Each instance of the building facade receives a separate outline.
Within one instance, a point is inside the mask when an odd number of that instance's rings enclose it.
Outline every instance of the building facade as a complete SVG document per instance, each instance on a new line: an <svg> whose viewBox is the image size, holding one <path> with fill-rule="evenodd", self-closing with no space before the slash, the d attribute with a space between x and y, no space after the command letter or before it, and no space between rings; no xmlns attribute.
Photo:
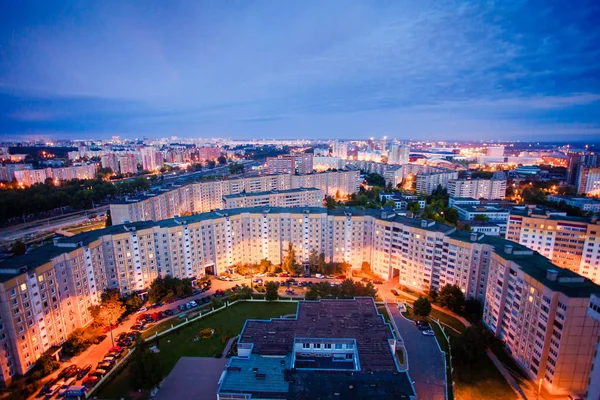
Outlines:
<svg viewBox="0 0 600 400"><path fill-rule="evenodd" d="M432 221L412 219L376 210L262 207L218 211L154 222L148 221L113 226L56 240L54 244L33 249L25 255L11 258L0 263L0 287L3 351L1 377L7 383L13 375L25 373L44 350L63 342L70 331L91 322L86 307L98 301L99 294L106 288L119 289L122 293L143 290L157 277L195 278L208 274L220 274L237 263L258 263L265 258L280 265L291 242L299 264L307 264L311 252L323 253L328 262L347 262L354 268L361 268L363 262L368 262L374 274L384 279L393 279L401 284L421 291L438 290L446 284L457 284L468 297L492 302L499 281L508 278L501 274L500 265L509 266L518 265L525 273L534 274L524 267L558 270L558 276L568 278L574 292L583 294L600 288L584 278L552 264L542 256L516 243L475 233L457 232L455 228ZM565 300L570 313L565 318L584 315L587 303ZM566 343L583 339L580 331L564 329L562 340ZM581 390L567 378L555 382L557 390ZM592 358L579 353L582 373L590 373ZM499 337L498 323L494 326L492 312L488 309L489 326ZM543 350L548 353L551 344L544 339ZM572 326L591 323L572 320ZM511 253L504 249L513 245Z"/></svg>
<svg viewBox="0 0 600 400"><path fill-rule="evenodd" d="M447 187L449 196L452 197L472 198L481 199L479 198L496 200L497 199L505 199L506 187L507 183L506 179L476 179L470 180L463 179L459 180L450 180Z"/></svg>
<svg viewBox="0 0 600 400"><path fill-rule="evenodd" d="M318 207L322 206L324 196L320 189L312 188L303 188L301 189L293 189L278 191L276 190L264 192L250 193L242 193L227 195L223 196L223 209L272 206L275 207Z"/></svg>
<svg viewBox="0 0 600 400"><path fill-rule="evenodd" d="M558 266L569 269L600 284L600 224L596 218L568 217L565 213L526 209L522 210L513 209L509 215L506 238L539 252Z"/></svg>

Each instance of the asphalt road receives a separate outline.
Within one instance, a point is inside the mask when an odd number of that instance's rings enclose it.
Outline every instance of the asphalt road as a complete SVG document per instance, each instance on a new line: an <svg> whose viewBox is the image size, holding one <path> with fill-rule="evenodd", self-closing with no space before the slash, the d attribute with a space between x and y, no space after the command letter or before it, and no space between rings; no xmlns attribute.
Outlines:
<svg viewBox="0 0 600 400"><path fill-rule="evenodd" d="M417 398L421 400L445 400L446 392L445 362L444 353L440 350L435 336L424 336L411 320L406 319L400 312L397 307L390 305L389 309L402 338L407 352L408 366L408 370L417 394Z"/></svg>

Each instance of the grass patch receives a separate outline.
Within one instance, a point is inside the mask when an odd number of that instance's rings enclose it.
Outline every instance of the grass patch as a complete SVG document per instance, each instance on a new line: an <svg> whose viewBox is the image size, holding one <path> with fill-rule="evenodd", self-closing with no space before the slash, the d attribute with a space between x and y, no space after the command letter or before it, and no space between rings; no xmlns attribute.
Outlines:
<svg viewBox="0 0 600 400"><path fill-rule="evenodd" d="M454 317L436 309L432 309L430 313L430 317L437 319L444 325L446 325L452 328L461 333L466 329L465 325L459 320Z"/></svg>
<svg viewBox="0 0 600 400"><path fill-rule="evenodd" d="M489 349L495 354L498 359L505 367L511 374L519 384L523 383L530 380L530 379L522 369L517 363L506 351L503 347L499 341L495 344L489 346Z"/></svg>
<svg viewBox="0 0 600 400"><path fill-rule="evenodd" d="M228 339L240 333L247 319L267 319L288 314L295 314L297 307L297 303L267 303L245 302L237 304L215 314L194 322L158 339L163 372L167 375L182 356L212 357L221 354L226 344ZM130 363L121 372L103 386L95 395L100 399L110 399L131 398L131 393L134 389L131 385L129 374ZM194 343L193 338L199 335L201 330L207 328L215 329L216 334L209 339L204 339ZM155 345L156 341L152 340L148 345Z"/></svg>
<svg viewBox="0 0 600 400"><path fill-rule="evenodd" d="M485 398L503 400L514 400L518 397L508 383L489 358L490 357L481 357L476 366L466 371L461 369L459 365L454 364L455 395L457 400L476 400Z"/></svg>
<svg viewBox="0 0 600 400"><path fill-rule="evenodd" d="M397 348L396 350L396 354L400 363L400 364L404 365L405 361L404 351L400 348Z"/></svg>
<svg viewBox="0 0 600 400"><path fill-rule="evenodd" d="M389 315L385 306L381 305L376 307L378 308L377 309L378 313L382 315L387 323L391 325L391 323Z"/></svg>

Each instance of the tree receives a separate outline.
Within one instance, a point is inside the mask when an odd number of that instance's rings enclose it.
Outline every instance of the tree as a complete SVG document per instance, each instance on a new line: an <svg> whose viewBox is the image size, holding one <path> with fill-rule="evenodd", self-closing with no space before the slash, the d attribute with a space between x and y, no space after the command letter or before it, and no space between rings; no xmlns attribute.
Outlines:
<svg viewBox="0 0 600 400"><path fill-rule="evenodd" d="M227 162L227 158L225 156L221 155L222 156L219 156L217 160L220 165L225 165Z"/></svg>
<svg viewBox="0 0 600 400"><path fill-rule="evenodd" d="M134 292L123 299L123 302L125 306L128 313L132 313L138 310L142 306L143 302L142 298L136 293Z"/></svg>
<svg viewBox="0 0 600 400"><path fill-rule="evenodd" d="M319 254L319 255L317 263L317 272L322 274L325 272L326 266L326 262L325 255L323 252Z"/></svg>
<svg viewBox="0 0 600 400"><path fill-rule="evenodd" d="M137 348L133 355L132 359L131 378L135 387L140 389L149 390L157 386L162 380L164 376L159 355L141 344L141 340L138 339Z"/></svg>
<svg viewBox="0 0 600 400"><path fill-rule="evenodd" d="M112 219L110 209L108 209L106 215L106 220L105 227L109 227L112 226Z"/></svg>
<svg viewBox="0 0 600 400"><path fill-rule="evenodd" d="M432 308L430 303L428 299L422 296L418 296L420 297L416 300L415 300L413 304L413 308L414 314L423 317L427 317L430 313Z"/></svg>
<svg viewBox="0 0 600 400"><path fill-rule="evenodd" d="M101 325L106 326L116 323L118 319L122 316L126 309L121 300L118 290L114 290L106 289L101 296L101 301L99 305L90 306L89 309L90 313L97 323Z"/></svg>
<svg viewBox="0 0 600 400"><path fill-rule="evenodd" d="M461 311L465 301L465 297L462 291L459 286L455 285L448 285L443 286L439 293L438 298L438 303L442 306L447 308L452 311L457 313Z"/></svg>
<svg viewBox="0 0 600 400"><path fill-rule="evenodd" d="M445 221L453 225L457 224L459 218L459 214L457 210L453 208L444 208L444 217Z"/></svg>
<svg viewBox="0 0 600 400"><path fill-rule="evenodd" d="M362 272L367 274L371 274L371 267L369 262L365 261L364 261L361 266L361 268Z"/></svg>
<svg viewBox="0 0 600 400"><path fill-rule="evenodd" d="M279 296L278 297L278 293L279 285L275 282L268 282L266 285L266 300L277 300Z"/></svg>
<svg viewBox="0 0 600 400"><path fill-rule="evenodd" d="M15 255L23 255L27 252L27 247L23 241L19 240L18 240L12 244L11 248L11 252Z"/></svg>
<svg viewBox="0 0 600 400"><path fill-rule="evenodd" d="M474 216L474 221L478 221L487 222L489 221L489 217L487 215L483 214L478 214Z"/></svg>
<svg viewBox="0 0 600 400"><path fill-rule="evenodd" d="M470 316L473 320L478 321L480 321L482 317L482 313L483 309L481 302L479 300L471 298L465 301L464 304L465 313Z"/></svg>
<svg viewBox="0 0 600 400"><path fill-rule="evenodd" d="M331 210L335 208L337 204L336 200L332 197L330 196L326 196L325 200L327 209Z"/></svg>
<svg viewBox="0 0 600 400"><path fill-rule="evenodd" d="M284 258L281 266L283 270L288 273L293 274L298 272L298 266L296 263L296 257L295 250L291 241L288 244L287 254Z"/></svg>
<svg viewBox="0 0 600 400"><path fill-rule="evenodd" d="M420 209L420 204L416 201L412 201L414 202L409 202L407 206L408 211L413 212L411 213L416 214L420 212L421 208Z"/></svg>
<svg viewBox="0 0 600 400"><path fill-rule="evenodd" d="M316 250L317 249L312 248L308 258L309 268L311 272L315 270L317 268L319 261L319 256Z"/></svg>
<svg viewBox="0 0 600 400"><path fill-rule="evenodd" d="M395 208L395 201L391 199L387 200L384 204L384 207L388 207Z"/></svg>
<svg viewBox="0 0 600 400"><path fill-rule="evenodd" d="M216 162L213 160L208 160L206 164L209 169L214 169L216 165Z"/></svg>
<svg viewBox="0 0 600 400"><path fill-rule="evenodd" d="M78 328L73 331L68 337L66 341L63 343L61 351L62 354L68 357L76 356L88 348L92 343L96 332L91 331L88 329Z"/></svg>
<svg viewBox="0 0 600 400"><path fill-rule="evenodd" d="M229 166L230 174L236 174L243 173L245 169L244 165L236 162L235 163L231 163Z"/></svg>

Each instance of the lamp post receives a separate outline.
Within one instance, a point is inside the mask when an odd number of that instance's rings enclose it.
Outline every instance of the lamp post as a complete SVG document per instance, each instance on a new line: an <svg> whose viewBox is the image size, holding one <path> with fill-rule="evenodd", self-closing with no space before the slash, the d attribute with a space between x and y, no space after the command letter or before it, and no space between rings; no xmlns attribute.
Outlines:
<svg viewBox="0 0 600 400"><path fill-rule="evenodd" d="M536 400L540 399L539 398L539 397L541 390L542 382L542 378L540 378L539 381L538 388L536 396Z"/></svg>

